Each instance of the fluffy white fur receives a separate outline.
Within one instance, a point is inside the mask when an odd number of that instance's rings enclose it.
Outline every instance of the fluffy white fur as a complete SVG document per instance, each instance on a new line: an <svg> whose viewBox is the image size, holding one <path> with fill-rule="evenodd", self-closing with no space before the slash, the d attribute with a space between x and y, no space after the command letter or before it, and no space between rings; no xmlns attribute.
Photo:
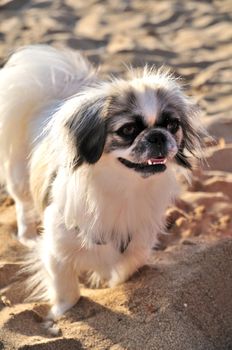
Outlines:
<svg viewBox="0 0 232 350"><path fill-rule="evenodd" d="M123 282L140 267L147 263L159 232L163 230L163 216L166 209L178 192L178 188L173 170L175 165L171 158L168 162L166 171L144 178L132 170L125 167L116 160L123 155L130 161L130 151L126 149L117 149L108 153L103 153L98 161L93 164L84 162L73 171L70 165L73 161L75 150L74 143L65 126L77 111L88 101L97 101L109 96L114 89L122 90L130 84L137 94L139 110L150 123L154 123L156 116L156 107L151 92L144 91L144 85L165 87L182 97L182 92L175 81L166 74L145 70L142 76L134 75L130 81L116 80L112 82L98 83L98 77L87 61L80 54L69 51L59 51L47 46L36 46L24 48L15 53L0 72L0 139L1 179L16 202L18 229L18 237L24 244L36 243L32 254L30 288L33 294L50 302L52 306L51 312L53 317L59 316L76 303L80 296L78 280L78 275L84 271L92 271L94 281L105 280L111 287ZM44 231L41 237L36 236L36 224L37 220L42 220ZM49 187L49 199L46 205L42 204ZM195 115L191 115L191 127L195 128ZM200 149L199 141L196 137L196 148ZM121 244L126 248L124 252L120 252ZM97 110L99 101L92 107ZM131 238L128 243L128 232ZM182 101L188 101L185 96Z"/></svg>

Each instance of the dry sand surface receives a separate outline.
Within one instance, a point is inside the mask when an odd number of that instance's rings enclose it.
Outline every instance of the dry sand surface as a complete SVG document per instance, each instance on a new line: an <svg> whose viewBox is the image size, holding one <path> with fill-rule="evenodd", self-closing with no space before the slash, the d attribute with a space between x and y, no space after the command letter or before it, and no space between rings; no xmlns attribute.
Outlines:
<svg viewBox="0 0 232 350"><path fill-rule="evenodd" d="M214 145L207 148L208 165L203 165L203 170L194 172L192 185L184 185L181 199L167 212L169 236L163 239L159 250L154 252L154 258L150 266L144 268L125 284L116 288L94 290L83 288L81 301L57 323L58 336L54 337L43 328L40 319L46 312L47 305L41 304L22 304L24 289L15 283L0 297L0 349L31 349L36 350L49 349L64 350L93 349L216 350L232 350L232 203L232 100L231 96L232 36L232 0L189 1L110 0L0 0L0 62L2 63L13 50L25 44L46 43L83 50L93 63L102 65L101 72L103 76L109 73L124 75L125 69L124 63L141 66L145 63L160 65L165 64L173 68L176 73L185 79L187 92L195 97L202 109L204 121L210 133L215 136ZM0 288L7 287L18 270L25 248L15 240L16 224L13 202L2 189L0 197Z"/></svg>

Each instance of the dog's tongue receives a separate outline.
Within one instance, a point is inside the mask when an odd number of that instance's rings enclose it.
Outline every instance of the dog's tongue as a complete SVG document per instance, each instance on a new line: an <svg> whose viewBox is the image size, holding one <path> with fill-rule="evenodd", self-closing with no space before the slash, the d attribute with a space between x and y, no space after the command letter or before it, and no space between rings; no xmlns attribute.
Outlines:
<svg viewBox="0 0 232 350"><path fill-rule="evenodd" d="M166 163L166 158L161 158L162 157L158 158L152 158L147 161L148 165L164 164Z"/></svg>

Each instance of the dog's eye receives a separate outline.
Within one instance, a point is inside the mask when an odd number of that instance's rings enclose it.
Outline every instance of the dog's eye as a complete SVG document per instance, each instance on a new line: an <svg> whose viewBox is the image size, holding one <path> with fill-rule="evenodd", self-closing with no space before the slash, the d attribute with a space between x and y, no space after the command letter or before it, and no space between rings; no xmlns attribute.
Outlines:
<svg viewBox="0 0 232 350"><path fill-rule="evenodd" d="M175 120L170 120L167 125L167 129L172 133L175 134L178 130L180 126L180 123L178 119L173 119Z"/></svg>
<svg viewBox="0 0 232 350"><path fill-rule="evenodd" d="M133 125L129 125L124 127L123 126L122 133L127 136L132 135L134 134L135 130L135 126Z"/></svg>
<svg viewBox="0 0 232 350"><path fill-rule="evenodd" d="M171 119L172 117L172 116L171 112L167 111L163 111L160 120L161 118L162 123L167 125Z"/></svg>
<svg viewBox="0 0 232 350"><path fill-rule="evenodd" d="M135 123L129 123L131 124L127 124L120 128L117 132L120 136L131 137L136 135L138 131L137 127Z"/></svg>
<svg viewBox="0 0 232 350"><path fill-rule="evenodd" d="M180 121L171 114L172 113L168 111L164 111L162 114L162 121L161 126L164 127L172 133L175 134L178 130L180 126Z"/></svg>

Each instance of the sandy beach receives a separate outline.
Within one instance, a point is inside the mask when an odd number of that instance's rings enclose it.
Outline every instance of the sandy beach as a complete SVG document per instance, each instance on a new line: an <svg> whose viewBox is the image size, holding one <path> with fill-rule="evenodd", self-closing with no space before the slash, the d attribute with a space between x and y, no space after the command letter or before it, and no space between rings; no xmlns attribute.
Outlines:
<svg viewBox="0 0 232 350"><path fill-rule="evenodd" d="M205 150L206 162L193 172L191 184L182 183L182 193L176 204L166 212L168 236L161 237L160 249L155 250L151 264L143 268L126 283L115 288L94 290L83 286L81 301L58 321L51 333L46 330L41 321L49 307L42 303L23 303L24 295L23 285L13 281L27 249L16 240L15 235L17 230L14 203L2 187L0 191L0 349L41 350L46 349L77 350L81 349L140 350L232 350L232 171L232 44L232 0L172 0L117 0L0 0L0 67L13 51L24 45L41 43L81 50L94 65L101 65L100 74L103 78L109 75L124 76L129 65L140 67L148 64L158 66L167 65L183 82L187 93L195 99L201 108L204 125L215 140L208 142Z"/></svg>

